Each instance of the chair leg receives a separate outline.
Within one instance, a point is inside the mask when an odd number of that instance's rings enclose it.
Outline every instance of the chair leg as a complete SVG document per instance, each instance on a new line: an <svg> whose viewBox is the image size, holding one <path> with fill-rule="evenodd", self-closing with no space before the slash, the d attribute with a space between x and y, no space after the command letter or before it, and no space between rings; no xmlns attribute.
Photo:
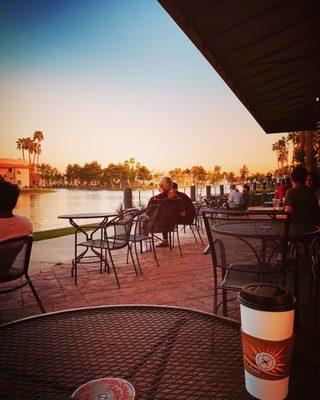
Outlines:
<svg viewBox="0 0 320 400"><path fill-rule="evenodd" d="M43 306L41 301L37 293L29 276L29 275L26 274L25 276L28 283L38 304L42 312L42 313L46 313L44 306Z"/></svg>
<svg viewBox="0 0 320 400"><path fill-rule="evenodd" d="M137 242L134 243L136 257L139 270L141 275L143 274L142 271L140 262L138 252L137 246ZM142 251L142 242L140 242L140 248Z"/></svg>
<svg viewBox="0 0 320 400"><path fill-rule="evenodd" d="M134 258L132 252L132 250L131 245L128 246L130 254L134 269L136 275L138 278L138 274Z"/></svg>
<svg viewBox="0 0 320 400"><path fill-rule="evenodd" d="M222 289L222 301L223 311L223 315L226 317L228 317L227 302L227 294L226 290Z"/></svg>
<svg viewBox="0 0 320 400"><path fill-rule="evenodd" d="M193 226L191 225L189 225L194 238L197 243L198 241L194 232Z"/></svg>
<svg viewBox="0 0 320 400"><path fill-rule="evenodd" d="M176 232L177 232L177 239L180 255L182 257L183 257L181 247L179 235L178 228Z"/></svg>
<svg viewBox="0 0 320 400"><path fill-rule="evenodd" d="M109 255L111 262L111 263L114 273L116 280L117 286L120 287L120 285L116 269L113 259L112 255L110 250L108 250Z"/></svg>
<svg viewBox="0 0 320 400"><path fill-rule="evenodd" d="M204 242L201 236L200 232L200 228L196 226L196 230L198 234L200 240L202 244L203 246L204 244Z"/></svg>
<svg viewBox="0 0 320 400"><path fill-rule="evenodd" d="M126 260L126 264L130 263L129 262L129 247L128 245L127 251Z"/></svg>
<svg viewBox="0 0 320 400"><path fill-rule="evenodd" d="M158 258L157 257L155 245L154 240L154 235L152 235L151 238L151 243L154 256L154 257L156 261L157 266L159 266Z"/></svg>
<svg viewBox="0 0 320 400"><path fill-rule="evenodd" d="M100 252L100 274L102 274L103 270L103 249L101 249Z"/></svg>
<svg viewBox="0 0 320 400"><path fill-rule="evenodd" d="M107 257L108 252L105 248L104 263L104 272L107 272L109 275L110 271L110 265L109 265Z"/></svg>
<svg viewBox="0 0 320 400"><path fill-rule="evenodd" d="M213 313L216 314L217 314L218 310L217 303L218 305L218 294L217 289L218 288L214 287L213 300Z"/></svg>
<svg viewBox="0 0 320 400"><path fill-rule="evenodd" d="M74 263L74 280L76 286L77 284L77 258L75 258Z"/></svg>
<svg viewBox="0 0 320 400"><path fill-rule="evenodd" d="M169 249L172 250L172 239L171 232L168 232L169 238Z"/></svg>

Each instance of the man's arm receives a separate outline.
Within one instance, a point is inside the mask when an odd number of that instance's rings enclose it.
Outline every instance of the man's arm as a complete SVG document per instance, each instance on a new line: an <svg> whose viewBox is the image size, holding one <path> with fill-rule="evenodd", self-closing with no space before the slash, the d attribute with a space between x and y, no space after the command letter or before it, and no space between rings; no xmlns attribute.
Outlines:
<svg viewBox="0 0 320 400"><path fill-rule="evenodd" d="M285 212L289 212L287 213L292 214L294 211L294 203L293 194L292 190L289 189L286 194L285 199Z"/></svg>

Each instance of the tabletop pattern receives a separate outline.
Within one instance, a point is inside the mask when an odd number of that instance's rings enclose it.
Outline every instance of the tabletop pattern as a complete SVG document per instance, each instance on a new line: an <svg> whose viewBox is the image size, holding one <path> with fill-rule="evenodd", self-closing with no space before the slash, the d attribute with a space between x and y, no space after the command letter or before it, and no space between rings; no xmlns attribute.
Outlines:
<svg viewBox="0 0 320 400"><path fill-rule="evenodd" d="M41 400L68 397L82 384L93 379L105 377L118 377L126 379L133 384L137 392L137 399L177 400L182 399L251 399L244 387L240 329L239 325L218 317L189 310L160 307L136 306L125 306L76 310L43 316L0 327L0 339L1 343L0 362L1 399ZM314 398L320 387L320 366L297 351L294 356L289 399Z"/></svg>
<svg viewBox="0 0 320 400"><path fill-rule="evenodd" d="M285 226L281 221L273 220L251 220L243 221L219 220L219 222L212 224L212 230L217 233L224 235L253 238L281 238L285 232ZM289 230L289 238L300 238L317 235L320 231L319 227L307 224L295 224L291 223Z"/></svg>

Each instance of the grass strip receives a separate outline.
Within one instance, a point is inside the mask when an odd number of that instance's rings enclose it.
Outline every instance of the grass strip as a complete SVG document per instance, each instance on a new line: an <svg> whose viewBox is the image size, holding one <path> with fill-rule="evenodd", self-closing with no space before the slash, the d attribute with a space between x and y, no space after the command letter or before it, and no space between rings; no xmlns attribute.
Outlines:
<svg viewBox="0 0 320 400"><path fill-rule="evenodd" d="M64 236L70 235L75 233L75 228L73 227L67 227L65 228L59 228L55 229L36 232L33 233L33 239L34 241L38 241L50 239L59 237ZM82 226L83 231L89 231L98 226L98 224L94 224L87 226L89 225Z"/></svg>

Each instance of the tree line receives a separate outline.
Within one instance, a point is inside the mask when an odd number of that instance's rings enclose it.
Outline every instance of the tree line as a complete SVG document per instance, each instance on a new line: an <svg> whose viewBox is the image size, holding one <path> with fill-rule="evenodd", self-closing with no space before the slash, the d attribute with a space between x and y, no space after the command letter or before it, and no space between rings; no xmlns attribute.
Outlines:
<svg viewBox="0 0 320 400"><path fill-rule="evenodd" d="M86 163L82 166L78 164L69 164L66 169L65 177L69 185L76 186L94 186L96 187L101 186L113 188L120 188L129 184L130 186L139 185L145 186L146 182L150 181L153 177L151 171L145 166L138 162L133 157L121 163L110 163L107 167L103 168L96 160L89 163Z"/></svg>
<svg viewBox="0 0 320 400"><path fill-rule="evenodd" d="M97 161L88 162L82 165L76 163L72 164L68 164L64 173L59 172L58 169L47 163L39 163L39 157L42 152L41 142L45 139L42 131L35 131L32 137L20 138L16 141L17 147L22 153L23 160L26 161L26 155L30 166L30 186L52 186L63 185L84 187L89 186L95 187L118 188L122 188L129 185L132 187L151 186L155 185L164 174L150 171L149 168L132 158L121 163L110 163L105 167L101 166ZM218 184L221 180L225 179L230 183L236 183L249 181L262 181L266 179L266 175L260 173L250 174L249 168L245 165L241 167L238 174L232 171L223 171L221 165L215 165L213 170L208 170L200 165L196 165L185 169L179 167L172 169L168 173L169 176L180 185L189 185L194 184L198 185L213 184ZM280 144L278 144L278 151L280 155Z"/></svg>
<svg viewBox="0 0 320 400"><path fill-rule="evenodd" d="M127 186L136 187L154 186L165 173L153 172L133 158L120 163L109 163L107 167L103 167L96 160L82 165L76 163L68 165L64 174L60 174L56 169L51 167L47 164L41 164L39 167L40 174L45 184L65 184L69 186L86 187L103 187L117 189ZM226 179L230 183L236 183L250 181L262 181L266 179L266 174L256 173L250 174L248 167L244 165L240 168L238 176L233 172L222 171L221 166L215 165L213 170L206 170L203 166L197 165L187 169L175 168L169 171L168 174L172 179L180 185L189 185L194 184L198 185L213 184L218 184L222 179Z"/></svg>

